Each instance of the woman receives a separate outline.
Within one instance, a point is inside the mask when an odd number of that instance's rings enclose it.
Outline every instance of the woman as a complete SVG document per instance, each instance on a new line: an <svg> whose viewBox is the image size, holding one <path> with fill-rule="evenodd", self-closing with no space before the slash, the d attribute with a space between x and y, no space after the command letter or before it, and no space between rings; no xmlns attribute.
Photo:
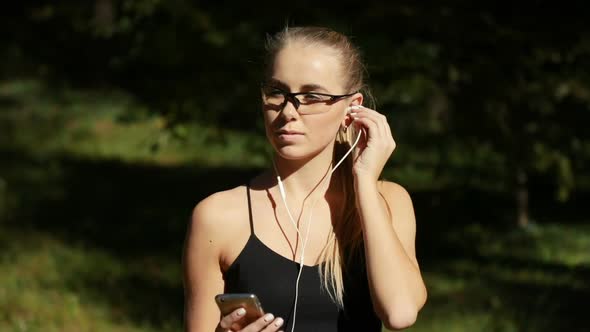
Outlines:
<svg viewBox="0 0 590 332"><path fill-rule="evenodd" d="M261 91L266 134L275 151L274 166L253 179L247 185L210 195L195 207L188 232L185 253L186 331L290 331L295 327L297 331L381 331L381 322L387 329L403 329L413 324L426 299L426 291L415 255L415 219L411 200L406 190L393 182L379 181L380 174L395 145L386 118L371 108L361 106L367 95L363 78L364 68L358 51L345 36L326 28L303 27L285 29L269 40L265 76ZM243 321L244 310L239 309L222 318L213 297L220 293L255 293L267 314L244 327ZM353 145L353 151L335 171L331 170Z"/></svg>

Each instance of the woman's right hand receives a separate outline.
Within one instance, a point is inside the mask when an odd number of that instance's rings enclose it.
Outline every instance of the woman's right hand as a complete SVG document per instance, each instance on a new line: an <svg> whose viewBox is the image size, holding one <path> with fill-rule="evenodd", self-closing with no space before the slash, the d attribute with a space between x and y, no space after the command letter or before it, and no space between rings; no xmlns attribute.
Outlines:
<svg viewBox="0 0 590 332"><path fill-rule="evenodd" d="M283 319L279 317L275 318L273 314L268 313L259 318L246 326L242 326L244 316L246 312L245 308L240 308L225 316L221 319L216 332L238 332L236 331L245 332L277 332L284 322Z"/></svg>

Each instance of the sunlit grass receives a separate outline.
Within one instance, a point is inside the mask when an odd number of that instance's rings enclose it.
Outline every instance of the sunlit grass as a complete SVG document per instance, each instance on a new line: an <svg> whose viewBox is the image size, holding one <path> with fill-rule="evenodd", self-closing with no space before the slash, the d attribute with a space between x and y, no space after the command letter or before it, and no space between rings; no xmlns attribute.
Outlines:
<svg viewBox="0 0 590 332"><path fill-rule="evenodd" d="M4 130L0 132L0 145L19 148L34 154L48 154L63 153L91 159L120 159L127 162L144 162L158 164L178 165L185 164L257 166L264 164L267 158L265 138L260 133L242 132L197 123L169 125L163 116L150 112L141 104L129 96L117 91L100 92L82 91L64 88L52 89L35 80L13 80L0 83L0 97L13 102L1 107L0 118Z"/></svg>
<svg viewBox="0 0 590 332"><path fill-rule="evenodd" d="M560 264L570 267L575 267L581 265L590 265L590 225L584 224L555 223L553 224L533 224L526 228L515 228L507 230L498 230L478 224L473 224L464 228L462 232L448 234L449 243L453 245L460 245L466 241L470 244L475 244L475 250L483 256L498 257L507 255L511 257L530 261ZM510 252L506 252L507 248L510 248Z"/></svg>
<svg viewBox="0 0 590 332"><path fill-rule="evenodd" d="M145 301L141 298L127 299L120 299L118 285L120 281L137 275L176 287L180 286L179 267L175 264L148 257L136 262L123 262L118 258L97 249L91 249L67 244L48 235L31 231L26 232L9 230L0 226L0 240L2 244L2 251L0 255L0 331L123 331L127 332L144 331L179 331L181 322L175 316L156 326L147 321L141 324L128 319L125 305L127 301ZM105 297L114 299L107 302ZM145 313L148 319L150 313Z"/></svg>
<svg viewBox="0 0 590 332"><path fill-rule="evenodd" d="M515 228L509 231L478 224L473 224L447 232L448 246L465 250L465 254L446 258L433 266L424 266L424 276L429 292L429 301L411 331L535 331L546 330L555 323L563 311L574 304L568 302L567 296L561 294L561 289L578 290L588 292L590 285L585 277L578 273L578 268L590 269L590 227L585 224L539 224L530 229ZM582 322L578 322L576 331L584 330Z"/></svg>
<svg viewBox="0 0 590 332"><path fill-rule="evenodd" d="M143 324L128 318L127 301L116 294L128 285L119 282L140 274L143 278L181 289L179 262L162 260L156 257L144 257L133 261L121 258L100 250L67 243L48 234L31 231L17 231L0 227L1 252L0 257L0 331L171 331L180 329L180 312L169 316L167 321L156 323L146 320ZM566 271L552 273L527 267L504 267L501 262L480 263L468 260L447 258L444 262L445 268L440 270L424 265L424 275L429 291L429 301L411 331L537 331L546 321L551 321L559 304L552 303L550 291L531 299L527 313L519 313L520 308L512 303L510 295L499 283L507 281L528 284L555 286L568 283L574 287L588 287L586 280L577 280L574 273ZM576 226L569 226L564 233L570 232L573 241L581 241L587 237L582 226L579 232L573 232ZM558 234L555 224L539 228L540 232L548 236ZM588 254L585 247L569 248L569 252L586 258ZM512 248L506 245L504 254L509 255ZM558 260L548 260L549 263L560 264ZM145 301L145 297L129 301ZM115 299L105 302L105 297ZM529 327L523 330L523 324Z"/></svg>

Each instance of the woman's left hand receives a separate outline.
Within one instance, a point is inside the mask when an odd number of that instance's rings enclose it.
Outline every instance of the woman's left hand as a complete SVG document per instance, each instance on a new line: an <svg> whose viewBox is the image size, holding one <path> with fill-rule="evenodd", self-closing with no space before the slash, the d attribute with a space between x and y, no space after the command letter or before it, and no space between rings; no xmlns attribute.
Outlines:
<svg viewBox="0 0 590 332"><path fill-rule="evenodd" d="M385 116L371 109L361 106L352 106L349 113L353 120L352 124L358 129L364 129L365 133L361 135L359 142L353 154L353 171L354 175L357 179L360 177L372 180L377 181L387 161L396 147L389 125Z"/></svg>

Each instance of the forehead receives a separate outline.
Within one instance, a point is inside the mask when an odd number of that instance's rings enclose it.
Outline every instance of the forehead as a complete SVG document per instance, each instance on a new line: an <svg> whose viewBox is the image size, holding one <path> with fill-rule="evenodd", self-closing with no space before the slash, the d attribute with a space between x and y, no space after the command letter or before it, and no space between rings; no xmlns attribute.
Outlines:
<svg viewBox="0 0 590 332"><path fill-rule="evenodd" d="M342 72L337 53L333 50L327 47L319 45L305 45L300 42L292 42L277 53L273 67L272 78L287 84L292 91L297 90L306 85L319 85L325 88L327 92L340 93L343 86L342 79Z"/></svg>

